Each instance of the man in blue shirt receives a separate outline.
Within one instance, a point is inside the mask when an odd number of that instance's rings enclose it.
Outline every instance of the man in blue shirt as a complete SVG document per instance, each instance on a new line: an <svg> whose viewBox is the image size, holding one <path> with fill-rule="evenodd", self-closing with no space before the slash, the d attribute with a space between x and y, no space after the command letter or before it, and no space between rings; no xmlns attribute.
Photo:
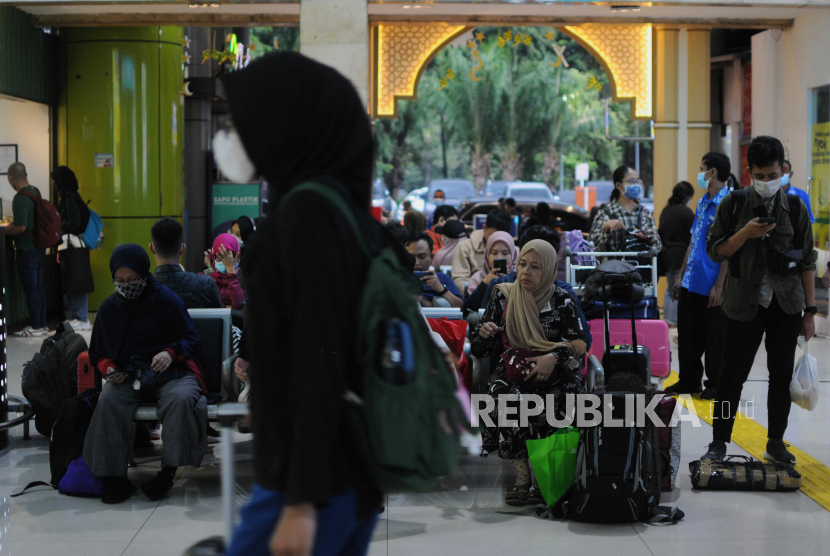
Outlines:
<svg viewBox="0 0 830 556"><path fill-rule="evenodd" d="M531 240L538 239L545 241L551 244L558 253L561 245L561 237L558 232L546 226L540 226L529 227L522 235L517 245L519 250ZM576 295L570 283L558 280L555 283L556 287L565 289L569 294L576 304L581 321L587 347L590 350L592 343L592 336L586 319L581 308L579 299ZM487 307L497 285L503 283L514 283L518 274L514 271L504 276L492 280L488 286L481 305L482 309ZM559 264L564 264L561 260Z"/></svg>
<svg viewBox="0 0 830 556"><path fill-rule="evenodd" d="M449 276L442 272L436 272L430 269L433 259L433 240L428 234L421 232L411 234L404 243L405 248L415 259L414 271L427 273L419 279L424 283L424 289L419 300L422 307L446 307L461 308L463 304L463 299L455 284Z"/></svg>
<svg viewBox="0 0 830 556"><path fill-rule="evenodd" d="M709 229L714 221L718 205L729 193L725 185L731 170L730 160L723 153L711 152L703 156L698 177L698 185L708 190L697 205L692 232L692 238L676 283L672 286L672 297L679 300L677 321L679 362L679 379L677 383L665 389L666 393L689 394L700 393L703 400L715 399L721 368L725 339L726 318L721 307L721 296L728 262L714 263L706 252L706 241ZM700 387L705 368L700 358L705 355L706 382Z"/></svg>
<svg viewBox="0 0 830 556"><path fill-rule="evenodd" d="M791 164L789 160L785 160L783 167L781 181L781 188L785 194L797 195L804 203L811 223L815 223L815 219L812 212L810 195L807 192L794 186L791 182L793 173Z"/></svg>

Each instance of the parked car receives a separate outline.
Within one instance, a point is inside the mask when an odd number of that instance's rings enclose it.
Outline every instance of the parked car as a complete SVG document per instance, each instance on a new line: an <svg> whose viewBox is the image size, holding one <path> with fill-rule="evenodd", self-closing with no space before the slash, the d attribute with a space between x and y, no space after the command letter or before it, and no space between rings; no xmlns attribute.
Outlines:
<svg viewBox="0 0 830 556"><path fill-rule="evenodd" d="M378 179L374 181L373 188L373 196L372 205L375 207L380 207L391 214L395 214L397 208L397 204L391 196L382 179Z"/></svg>
<svg viewBox="0 0 830 556"><path fill-rule="evenodd" d="M508 187L513 184L518 184L522 182L518 181L498 181L488 180L482 193L482 197L494 197L497 199L503 197L508 197L510 196L505 194Z"/></svg>
<svg viewBox="0 0 830 556"><path fill-rule="evenodd" d="M556 221L556 227L562 231L580 230L588 233L589 212L580 207L565 204L550 200L549 205L552 210L552 214ZM472 225L474 215L485 215L494 210L498 209L498 200L475 200L465 204L462 210L460 218L465 224ZM517 209L520 213L527 207L535 208L540 200L531 198L516 198Z"/></svg>
<svg viewBox="0 0 830 556"><path fill-rule="evenodd" d="M457 179L443 179L439 180L432 180L424 197L425 205L423 210L428 217L434 212L436 206L433 201L435 192L439 190L443 191L445 198L445 204L458 208L465 202L476 197L476 192L474 184L470 181Z"/></svg>
<svg viewBox="0 0 830 556"><path fill-rule="evenodd" d="M525 200L536 199L540 202L545 201L555 201L551 188L547 184L536 182L512 182L506 187L505 192L502 196L516 199L521 198Z"/></svg>

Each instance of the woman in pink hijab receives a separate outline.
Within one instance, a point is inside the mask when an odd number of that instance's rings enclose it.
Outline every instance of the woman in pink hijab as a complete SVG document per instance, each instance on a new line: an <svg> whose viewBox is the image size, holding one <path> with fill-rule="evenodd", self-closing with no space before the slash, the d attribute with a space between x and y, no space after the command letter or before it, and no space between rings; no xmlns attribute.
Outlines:
<svg viewBox="0 0 830 556"><path fill-rule="evenodd" d="M437 227L435 231L443 237L443 246L435 255L433 259L433 266L436 271L440 271L440 266L448 266L452 265L454 252L458 244L466 239L466 229L463 223L458 220L449 220L443 226Z"/></svg>
<svg viewBox="0 0 830 556"><path fill-rule="evenodd" d="M242 309L246 296L241 285L238 272L239 244L237 238L231 234L225 233L219 235L214 241L210 254L210 260L213 271L209 274L216 283L224 306L234 309Z"/></svg>
<svg viewBox="0 0 830 556"><path fill-rule="evenodd" d="M513 238L508 232L494 232L488 239L484 252L485 256L482 269L471 276L468 286L469 295L465 300L464 311L476 311L480 308L489 283L494 279L515 271L518 261L518 252ZM506 259L506 272L502 273L495 265L495 261L499 259Z"/></svg>

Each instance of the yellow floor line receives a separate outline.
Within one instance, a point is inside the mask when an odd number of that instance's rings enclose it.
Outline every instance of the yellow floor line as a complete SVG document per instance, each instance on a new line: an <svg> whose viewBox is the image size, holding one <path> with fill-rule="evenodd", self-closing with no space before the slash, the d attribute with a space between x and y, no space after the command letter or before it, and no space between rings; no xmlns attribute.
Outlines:
<svg viewBox="0 0 830 556"><path fill-rule="evenodd" d="M802 476L802 491L821 506L830 512L830 468L796 447L791 445L789 450L797 459L796 468ZM756 459L763 460L767 437L767 429L739 412L736 419L732 434L732 441L745 450ZM698 417L711 425L713 424L712 412L713 402L700 399L696 396L691 399L691 405L685 400L679 399L689 410L695 412ZM674 371L665 379L664 388L678 381L678 374ZM763 407L757 409L764 410L767 408Z"/></svg>

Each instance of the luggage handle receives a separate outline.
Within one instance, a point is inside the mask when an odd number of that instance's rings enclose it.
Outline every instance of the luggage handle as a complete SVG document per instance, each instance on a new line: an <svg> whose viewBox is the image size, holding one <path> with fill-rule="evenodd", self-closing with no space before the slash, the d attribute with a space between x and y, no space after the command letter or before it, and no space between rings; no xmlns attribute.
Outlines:
<svg viewBox="0 0 830 556"><path fill-rule="evenodd" d="M605 353L610 353L611 346L610 343L610 333L609 312L610 310L607 298L606 275L604 272L602 275L603 308L605 341Z"/></svg>
<svg viewBox="0 0 830 556"><path fill-rule="evenodd" d="M629 298L631 309L631 325L632 333L633 355L635 360L635 364L638 374L642 373L639 363L638 352L638 346L636 334L635 313L634 315L635 310L633 290L633 279L631 274L628 275Z"/></svg>

